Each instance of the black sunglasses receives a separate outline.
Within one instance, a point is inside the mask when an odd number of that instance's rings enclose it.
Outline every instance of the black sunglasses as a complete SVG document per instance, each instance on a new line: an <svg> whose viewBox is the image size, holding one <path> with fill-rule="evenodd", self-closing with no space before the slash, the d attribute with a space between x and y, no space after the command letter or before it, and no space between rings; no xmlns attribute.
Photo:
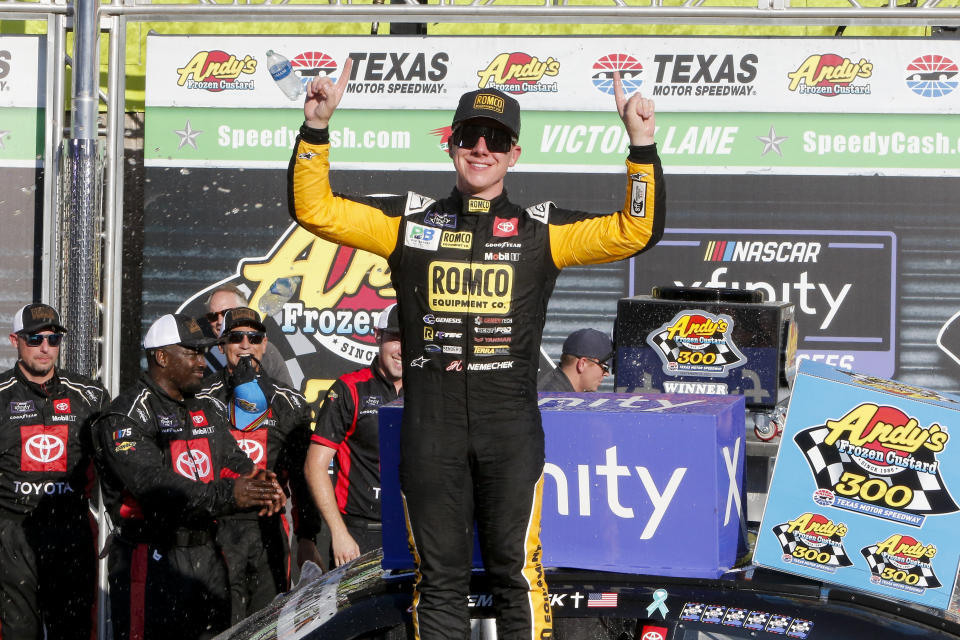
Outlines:
<svg viewBox="0 0 960 640"><path fill-rule="evenodd" d="M224 316L227 310L222 310L224 311L209 312L204 315L205 319L210 323L216 323L220 317Z"/></svg>
<svg viewBox="0 0 960 640"><path fill-rule="evenodd" d="M610 370L610 366L606 363L599 360L600 359L591 358L587 357L585 359L599 366L602 370L604 374L609 374Z"/></svg>
<svg viewBox="0 0 960 640"><path fill-rule="evenodd" d="M499 128L490 126L473 124L467 124L454 129L451 140L457 147L471 149L475 147L481 137L485 139L487 149L492 152L503 153L509 152L513 145L513 137L509 131Z"/></svg>
<svg viewBox="0 0 960 640"><path fill-rule="evenodd" d="M53 333L49 334L29 334L23 337L26 344L31 347L38 347L46 340L50 347L56 347L60 345L63 335L59 333Z"/></svg>
<svg viewBox="0 0 960 640"><path fill-rule="evenodd" d="M265 333L257 331L230 331L225 336L225 341L234 344L242 343L244 337L246 337L252 345L258 345L262 343L265 337Z"/></svg>

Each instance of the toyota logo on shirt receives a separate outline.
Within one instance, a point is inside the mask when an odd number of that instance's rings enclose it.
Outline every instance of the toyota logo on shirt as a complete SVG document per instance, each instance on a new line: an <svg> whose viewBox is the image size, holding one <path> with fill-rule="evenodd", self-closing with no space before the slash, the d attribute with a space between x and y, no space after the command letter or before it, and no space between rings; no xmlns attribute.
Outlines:
<svg viewBox="0 0 960 640"><path fill-rule="evenodd" d="M45 434L37 434L27 439L24 449L25 452L30 459L40 463L48 464L60 459L65 453L65 444L63 440L53 435Z"/></svg>
<svg viewBox="0 0 960 640"><path fill-rule="evenodd" d="M22 471L41 472L67 472L68 456L67 448L69 433L67 425L26 425L20 427L20 467Z"/></svg>
<svg viewBox="0 0 960 640"><path fill-rule="evenodd" d="M62 399L58 399L53 401L54 414L68 414L71 412L70 401L67 397Z"/></svg>
<svg viewBox="0 0 960 640"><path fill-rule="evenodd" d="M197 480L210 474L210 459L206 454L200 451L188 450L180 453L176 460L175 467L178 473L192 480Z"/></svg>
<svg viewBox="0 0 960 640"><path fill-rule="evenodd" d="M190 414L192 422L195 427L200 427L207 426L208 422L204 413L202 410L195 412L191 410Z"/></svg>
<svg viewBox="0 0 960 640"><path fill-rule="evenodd" d="M204 438L199 438L186 441L182 440L174 440L170 442L171 461L175 471L179 474L189 479L206 483L212 482L214 478L213 462L208 441Z"/></svg>
<svg viewBox="0 0 960 640"><path fill-rule="evenodd" d="M518 235L518 218L511 218L505 219L495 216L493 226L493 236L498 237L510 237Z"/></svg>
<svg viewBox="0 0 960 640"><path fill-rule="evenodd" d="M264 449L262 444L256 440L248 439L238 439L238 445L255 464L260 462L264 456Z"/></svg>

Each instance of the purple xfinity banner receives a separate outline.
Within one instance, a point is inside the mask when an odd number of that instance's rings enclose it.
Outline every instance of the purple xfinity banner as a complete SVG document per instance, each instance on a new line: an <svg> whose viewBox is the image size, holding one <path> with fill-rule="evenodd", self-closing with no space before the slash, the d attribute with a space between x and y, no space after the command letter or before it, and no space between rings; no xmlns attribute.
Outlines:
<svg viewBox="0 0 960 640"><path fill-rule="evenodd" d="M703 396L663 394L543 393L539 399L546 438L542 524L543 564L549 566L693 577L717 577L734 565L741 529L744 452L744 398L740 396ZM380 408L380 434L384 567L392 570L414 566L409 553L398 478L402 400ZM475 566L481 566L479 555L475 555Z"/></svg>
<svg viewBox="0 0 960 640"><path fill-rule="evenodd" d="M653 286L667 285L761 290L767 302L793 302L796 306L796 318L799 332L798 359L808 359L844 369L862 371L881 376L892 376L895 366L896 237L892 232L849 230L667 228L659 246L661 260L644 262L635 267L632 293L648 294Z"/></svg>

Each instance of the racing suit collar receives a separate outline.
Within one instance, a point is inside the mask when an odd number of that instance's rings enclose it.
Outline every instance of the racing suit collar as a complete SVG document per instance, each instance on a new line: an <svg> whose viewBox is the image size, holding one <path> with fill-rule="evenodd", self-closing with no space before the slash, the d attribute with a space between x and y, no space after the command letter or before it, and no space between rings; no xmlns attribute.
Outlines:
<svg viewBox="0 0 960 640"><path fill-rule="evenodd" d="M452 197L458 202L460 213L467 214L482 214L496 212L501 210L509 206L508 194L505 189L494 199L488 200L467 195L454 188L452 192Z"/></svg>
<svg viewBox="0 0 960 640"><path fill-rule="evenodd" d="M53 376L48 380L42 384L35 383L26 378L21 369L18 362L13 366L15 378L39 396L46 397L51 395L49 390L59 385L59 376L57 366L53 370Z"/></svg>
<svg viewBox="0 0 960 640"><path fill-rule="evenodd" d="M181 406L185 407L187 400L194 396L184 396L183 400L178 400L172 397L157 384L146 371L141 373L141 378L144 384L159 396L166 402L172 403Z"/></svg>

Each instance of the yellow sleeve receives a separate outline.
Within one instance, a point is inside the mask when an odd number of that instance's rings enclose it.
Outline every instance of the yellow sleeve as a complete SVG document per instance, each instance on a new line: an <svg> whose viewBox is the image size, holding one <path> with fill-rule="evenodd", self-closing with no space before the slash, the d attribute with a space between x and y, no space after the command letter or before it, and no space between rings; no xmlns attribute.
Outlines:
<svg viewBox="0 0 960 640"><path fill-rule="evenodd" d="M651 162L638 162L628 159L626 163L628 179L623 209L608 215L594 215L557 209L550 213L549 223L551 256L558 269L574 265L605 263L628 258L655 245L662 235L665 213L665 199L662 170L655 148L643 149L643 159Z"/></svg>
<svg viewBox="0 0 960 640"><path fill-rule="evenodd" d="M329 180L329 144L311 144L299 139L292 165L292 213L300 225L317 236L338 244L354 247L387 258L394 250L402 215L390 216L377 207L335 195L332 191Z"/></svg>

